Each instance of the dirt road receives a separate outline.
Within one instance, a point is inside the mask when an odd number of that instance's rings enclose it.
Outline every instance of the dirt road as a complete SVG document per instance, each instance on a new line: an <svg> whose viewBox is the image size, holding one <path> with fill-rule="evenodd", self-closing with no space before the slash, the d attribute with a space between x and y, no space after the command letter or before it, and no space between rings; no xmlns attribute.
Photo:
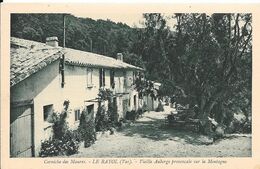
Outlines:
<svg viewBox="0 0 260 169"><path fill-rule="evenodd" d="M165 123L166 114L170 111L170 107L165 107L165 112L146 112L140 119L126 127L121 131L117 132L113 135L106 134L101 136L95 144L88 148L81 146L78 154L72 155L75 157L251 157L251 136L243 136L245 137L238 136L218 141L213 144L207 144L211 142L207 137L190 132L179 131L168 127Z"/></svg>

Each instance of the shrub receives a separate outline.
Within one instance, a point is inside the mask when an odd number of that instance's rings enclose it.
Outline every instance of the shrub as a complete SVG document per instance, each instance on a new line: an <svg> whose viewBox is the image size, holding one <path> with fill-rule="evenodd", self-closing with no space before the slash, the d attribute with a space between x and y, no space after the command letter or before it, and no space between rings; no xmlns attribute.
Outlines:
<svg viewBox="0 0 260 169"><path fill-rule="evenodd" d="M61 155L70 155L74 154L78 152L80 138L77 132L78 131L72 131L68 129L68 126L66 120L68 107L69 105L69 101L65 100L63 104L64 108L63 112L59 114L57 113L53 113L52 116L53 124L54 122L53 129L53 138L49 140L43 142L41 146L40 154L38 154L42 157L45 157Z"/></svg>
<svg viewBox="0 0 260 169"><path fill-rule="evenodd" d="M41 144L41 148L40 153L39 152L40 157L49 157L61 155L70 155L74 154L78 152L79 144L79 143L74 137L73 131L67 131L63 137L61 138L63 139L55 139L55 138L45 141Z"/></svg>
<svg viewBox="0 0 260 169"><path fill-rule="evenodd" d="M131 111L127 111L126 114L126 119L129 120L135 121L136 120L138 116L137 117L137 112L133 110Z"/></svg>
<svg viewBox="0 0 260 169"><path fill-rule="evenodd" d="M54 138L57 139L62 139L62 138L65 134L67 130L68 132L68 126L66 120L67 112L64 112L59 115L59 116L55 113L54 113L55 115L53 116L56 116L56 120L54 121L53 130Z"/></svg>
<svg viewBox="0 0 260 169"><path fill-rule="evenodd" d="M161 102L159 102L158 106L155 111L158 112L164 111L164 108Z"/></svg>
<svg viewBox="0 0 260 169"><path fill-rule="evenodd" d="M51 139L53 140L49 140L42 142L41 147L41 149L39 155L41 157L49 157L61 155L62 152L60 151L61 149L61 143L60 145L61 140L55 139Z"/></svg>
<svg viewBox="0 0 260 169"><path fill-rule="evenodd" d="M125 119L128 120L134 121L140 117L144 112L144 110L142 109L138 109L137 111L133 110L131 111L127 111L126 114Z"/></svg>
<svg viewBox="0 0 260 169"><path fill-rule="evenodd" d="M109 129L109 120L106 112L105 107L103 104L102 106L100 102L99 104L95 120L95 127L96 131L105 131Z"/></svg>
<svg viewBox="0 0 260 169"><path fill-rule="evenodd" d="M116 123L117 125L119 114L118 116L116 101L112 101L112 97L111 96L108 100L108 109L107 113L110 126L111 125L110 127L115 127Z"/></svg>
<svg viewBox="0 0 260 169"><path fill-rule="evenodd" d="M53 113L52 116L52 120L54 124L53 127L54 138L57 139L62 139L62 138L68 130L68 126L66 120L67 116L67 112L69 105L70 102L67 100L65 100L63 104L64 108L62 112L60 114L56 113Z"/></svg>
<svg viewBox="0 0 260 169"><path fill-rule="evenodd" d="M246 121L243 126L243 132L246 133L251 133L252 132L252 128L251 121Z"/></svg>
<svg viewBox="0 0 260 169"><path fill-rule="evenodd" d="M79 145L79 141L76 140L78 139L76 139L73 131L69 130L65 133L65 134L62 139L63 147L63 153L64 151L66 155L70 155L74 154L78 152Z"/></svg>
<svg viewBox="0 0 260 169"><path fill-rule="evenodd" d="M100 89L99 94L99 101L98 108L95 120L95 127L96 131L101 131L112 130L112 127L115 127L118 121L118 117L116 101L113 101L113 92L109 89ZM104 101L108 101L108 111L106 111L105 105L101 105Z"/></svg>
<svg viewBox="0 0 260 169"><path fill-rule="evenodd" d="M93 144L96 140L95 125L93 121L91 120L87 121L86 118L86 113L84 110L81 114L80 120L80 124L78 130L79 135L80 137L79 136L80 141L84 141L84 146L85 148L88 147Z"/></svg>

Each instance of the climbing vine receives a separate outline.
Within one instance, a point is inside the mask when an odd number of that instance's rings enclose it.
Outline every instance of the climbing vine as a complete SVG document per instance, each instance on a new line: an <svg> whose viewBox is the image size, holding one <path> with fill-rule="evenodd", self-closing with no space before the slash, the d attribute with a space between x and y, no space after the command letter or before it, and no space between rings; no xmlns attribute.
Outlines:
<svg viewBox="0 0 260 169"><path fill-rule="evenodd" d="M98 98L98 108L95 120L96 130L96 131L100 131L111 130L112 127L116 127L115 126L118 121L118 116L116 103L113 99L114 97L113 92L109 89L102 89L102 87L99 91ZM108 103L108 105L105 104L106 100ZM108 109L106 109L106 106L108 106Z"/></svg>

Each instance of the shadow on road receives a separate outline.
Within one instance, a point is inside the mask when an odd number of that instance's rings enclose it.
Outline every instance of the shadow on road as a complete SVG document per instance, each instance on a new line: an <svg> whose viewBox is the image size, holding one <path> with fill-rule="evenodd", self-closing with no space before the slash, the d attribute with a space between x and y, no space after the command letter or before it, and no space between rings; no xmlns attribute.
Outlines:
<svg viewBox="0 0 260 169"><path fill-rule="evenodd" d="M164 118L159 118L149 117L149 114L136 121L134 123L120 132L127 136L139 136L143 138L147 138L152 140L154 141L158 141L171 140L182 143L186 143L194 145L204 145L211 144L212 140L207 137L197 133L186 131L174 129L173 127L167 125L165 122ZM145 120L141 120L144 119L145 117Z"/></svg>

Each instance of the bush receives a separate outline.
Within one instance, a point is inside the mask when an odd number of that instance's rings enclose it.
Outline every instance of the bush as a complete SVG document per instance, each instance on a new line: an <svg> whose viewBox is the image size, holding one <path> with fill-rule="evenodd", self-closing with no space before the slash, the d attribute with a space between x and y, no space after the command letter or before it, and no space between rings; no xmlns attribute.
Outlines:
<svg viewBox="0 0 260 169"><path fill-rule="evenodd" d="M118 121L118 117L116 101L114 103L113 98L113 92L109 89L100 89L99 92L99 103L97 112L95 120L95 125L96 131L101 131L112 130L112 127L115 127ZM108 111L106 111L105 105L101 105L104 101L108 101Z"/></svg>
<svg viewBox="0 0 260 169"><path fill-rule="evenodd" d="M91 146L96 140L95 125L93 121L91 120L87 121L86 118L86 113L84 110L81 114L80 120L80 124L78 130L80 141L84 141L84 146L85 148Z"/></svg>
<svg viewBox="0 0 260 169"><path fill-rule="evenodd" d="M112 97L108 99L108 110L107 112L109 123L110 124L112 125L109 127L115 127L118 121L118 118L119 116L117 112L117 105L116 101L114 102L112 101Z"/></svg>
<svg viewBox="0 0 260 169"><path fill-rule="evenodd" d="M61 155L70 155L74 154L78 152L79 145L79 141L77 141L74 137L73 131L67 131L63 137L61 138L63 139L52 139L45 141L41 144L41 148L40 153L39 152L40 157L49 157Z"/></svg>
<svg viewBox="0 0 260 169"><path fill-rule="evenodd" d="M99 104L95 120L95 127L96 131L104 131L108 130L110 125L109 123L109 119L106 112L105 107L103 104L102 106L100 102Z"/></svg>
<svg viewBox="0 0 260 169"><path fill-rule="evenodd" d="M158 106L155 111L158 112L164 111L164 108L161 102L159 102Z"/></svg>
<svg viewBox="0 0 260 169"><path fill-rule="evenodd" d="M129 120L135 121L138 117L138 115L136 111L132 110L133 111L127 111L126 114L126 119Z"/></svg>
<svg viewBox="0 0 260 169"><path fill-rule="evenodd" d="M243 126L243 132L246 133L252 133L252 128L251 121L246 121Z"/></svg>
<svg viewBox="0 0 260 169"><path fill-rule="evenodd" d="M53 127L53 139L47 140L42 143L40 153L39 152L40 157L47 157L61 155L70 155L74 154L78 152L80 137L77 131L72 131L68 129L68 126L66 120L68 107L69 105L69 101L65 100L63 104L64 108L63 112L58 115L58 113L53 113L52 116L52 120L54 124Z"/></svg>
<svg viewBox="0 0 260 169"><path fill-rule="evenodd" d="M66 120L67 112L65 112L61 113L58 117L57 113L53 113L53 116L57 116L54 118L56 118L54 122L53 129L54 138L57 139L62 139L62 138L68 130L68 126Z"/></svg>
<svg viewBox="0 0 260 169"><path fill-rule="evenodd" d="M144 111L143 109L138 109L137 111L133 110L132 111L128 111L127 110L125 119L128 120L134 121L139 118L139 117L143 115Z"/></svg>
<svg viewBox="0 0 260 169"><path fill-rule="evenodd" d="M69 130L69 131L66 132L62 139L63 144L64 143L63 147L63 151L64 151L66 155L70 155L74 154L78 152L79 145L79 141L75 138L74 132Z"/></svg>
<svg viewBox="0 0 260 169"><path fill-rule="evenodd" d="M49 140L42 142L41 147L41 149L39 155L41 157L50 157L55 156L62 155L63 152L61 151L62 147L61 142L63 141L56 139L51 139L53 140Z"/></svg>

